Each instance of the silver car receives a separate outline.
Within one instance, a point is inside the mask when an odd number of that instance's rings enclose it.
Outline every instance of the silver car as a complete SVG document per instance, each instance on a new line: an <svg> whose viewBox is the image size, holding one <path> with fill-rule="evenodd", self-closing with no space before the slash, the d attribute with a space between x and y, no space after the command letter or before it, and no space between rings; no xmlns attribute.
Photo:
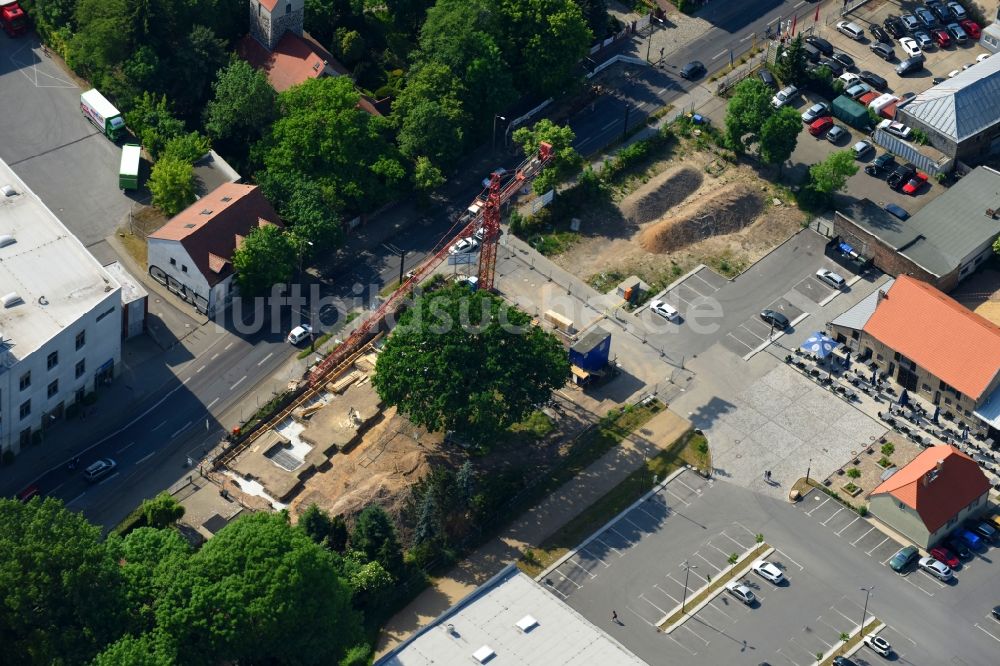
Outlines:
<svg viewBox="0 0 1000 666"><path fill-rule="evenodd" d="M823 103L816 103L800 116L806 124L811 123L820 117L825 116L829 114L829 108L827 104Z"/></svg>
<svg viewBox="0 0 1000 666"><path fill-rule="evenodd" d="M729 583L725 588L727 592L738 599L747 606L751 606L756 600L755 596L749 587L743 583L739 582Z"/></svg>
<svg viewBox="0 0 1000 666"><path fill-rule="evenodd" d="M947 565L932 557L923 557L918 561L918 566L926 572L944 582L951 580L953 576L952 571Z"/></svg>
<svg viewBox="0 0 1000 666"><path fill-rule="evenodd" d="M815 276L821 281L838 290L842 288L846 285L846 281L842 276L837 273L827 269L818 269Z"/></svg>

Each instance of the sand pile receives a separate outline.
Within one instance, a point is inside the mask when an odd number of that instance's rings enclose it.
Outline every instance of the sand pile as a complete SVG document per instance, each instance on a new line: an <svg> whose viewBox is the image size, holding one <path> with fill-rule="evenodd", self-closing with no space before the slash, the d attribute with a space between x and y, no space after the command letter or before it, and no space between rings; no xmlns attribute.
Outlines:
<svg viewBox="0 0 1000 666"><path fill-rule="evenodd" d="M635 224L641 225L657 219L670 212L670 209L678 205L698 189L702 185L703 175L701 171L690 167L679 167L664 172L656 176L632 193L623 199L619 207L623 216Z"/></svg>
<svg viewBox="0 0 1000 666"><path fill-rule="evenodd" d="M723 187L716 192L680 207L670 213L661 221L642 231L638 240L642 248L651 253L659 254L676 251L708 238L738 231L751 224L764 209L764 199L746 184L732 184Z"/></svg>

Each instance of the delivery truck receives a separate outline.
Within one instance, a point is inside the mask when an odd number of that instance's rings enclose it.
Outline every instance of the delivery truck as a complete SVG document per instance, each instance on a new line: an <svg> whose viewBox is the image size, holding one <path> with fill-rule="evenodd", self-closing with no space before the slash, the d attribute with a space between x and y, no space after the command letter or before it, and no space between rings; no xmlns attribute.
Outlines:
<svg viewBox="0 0 1000 666"><path fill-rule="evenodd" d="M27 27L27 21L26 16L16 0L0 0L0 24L2 24L3 29L10 37L14 37L23 34Z"/></svg>
<svg viewBox="0 0 1000 666"><path fill-rule="evenodd" d="M95 88L81 94L80 104L82 113L102 131L112 141L116 140L125 127L125 123L120 112Z"/></svg>
<svg viewBox="0 0 1000 666"><path fill-rule="evenodd" d="M122 152L119 174L119 187L123 190L134 190L139 188L139 172L141 156L141 147L136 144L124 144Z"/></svg>

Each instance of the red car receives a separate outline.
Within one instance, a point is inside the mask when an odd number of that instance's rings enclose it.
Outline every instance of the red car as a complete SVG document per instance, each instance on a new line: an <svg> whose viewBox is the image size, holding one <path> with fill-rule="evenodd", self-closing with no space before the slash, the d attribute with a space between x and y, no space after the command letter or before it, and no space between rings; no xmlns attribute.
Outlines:
<svg viewBox="0 0 1000 666"><path fill-rule="evenodd" d="M32 484L17 494L16 498L23 502L28 502L34 497L40 495L40 490L37 485Z"/></svg>
<svg viewBox="0 0 1000 666"><path fill-rule="evenodd" d="M918 171L902 188L903 193L913 196L927 183L928 179L927 174Z"/></svg>
<svg viewBox="0 0 1000 666"><path fill-rule="evenodd" d="M932 37L934 40L940 47L945 48L950 46L952 42L951 37L946 30L938 29L936 30L932 30Z"/></svg>
<svg viewBox="0 0 1000 666"><path fill-rule="evenodd" d="M969 19L964 19L959 21L959 25L966 31L973 40L979 40L981 35L981 30L979 25L975 22Z"/></svg>
<svg viewBox="0 0 1000 666"><path fill-rule="evenodd" d="M826 116L817 119L810 124L808 130L811 135L818 137L822 135L830 129L833 125L833 118Z"/></svg>
<svg viewBox="0 0 1000 666"><path fill-rule="evenodd" d="M929 550L929 552L932 557L952 568L958 567L960 564L960 560L956 555L946 548L942 546L938 546Z"/></svg>

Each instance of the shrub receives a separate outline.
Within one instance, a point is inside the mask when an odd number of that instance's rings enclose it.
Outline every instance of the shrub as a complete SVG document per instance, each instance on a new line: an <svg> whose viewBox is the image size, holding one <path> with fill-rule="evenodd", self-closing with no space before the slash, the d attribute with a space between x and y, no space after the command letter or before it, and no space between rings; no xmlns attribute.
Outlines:
<svg viewBox="0 0 1000 666"><path fill-rule="evenodd" d="M853 479L858 479L861 475L861 471L856 467L850 469L846 472L847 476Z"/></svg>
<svg viewBox="0 0 1000 666"><path fill-rule="evenodd" d="M895 449L893 443L887 442L881 447L881 451L884 456L891 456L894 452Z"/></svg>
<svg viewBox="0 0 1000 666"><path fill-rule="evenodd" d="M868 510L866 506L861 506L857 508L857 512L859 516L863 517L867 516L868 512Z"/></svg>
<svg viewBox="0 0 1000 666"><path fill-rule="evenodd" d="M918 128L913 128L912 130L911 137L914 142L920 145L927 145L929 141L929 137L925 132Z"/></svg>
<svg viewBox="0 0 1000 666"><path fill-rule="evenodd" d="M891 461L888 457L884 456L878 461L878 463L881 467L886 468L892 465Z"/></svg>

